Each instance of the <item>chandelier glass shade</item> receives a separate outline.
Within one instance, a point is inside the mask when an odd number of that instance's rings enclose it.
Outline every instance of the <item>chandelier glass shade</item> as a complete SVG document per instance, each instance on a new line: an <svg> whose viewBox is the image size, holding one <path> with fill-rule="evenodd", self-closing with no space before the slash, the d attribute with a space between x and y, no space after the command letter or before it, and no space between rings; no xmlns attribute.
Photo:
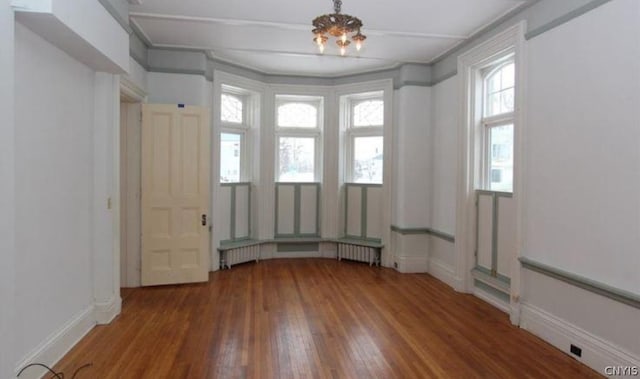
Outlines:
<svg viewBox="0 0 640 379"><path fill-rule="evenodd" d="M354 42L358 51L362 48L366 36L361 34L362 22L359 18L341 13L342 0L333 0L334 6L334 13L322 15L315 18L312 22L314 29L311 31L315 34L314 43L318 46L320 53L323 53L326 45L330 37L336 38L336 43L340 50L340 54L344 56L349 45Z"/></svg>

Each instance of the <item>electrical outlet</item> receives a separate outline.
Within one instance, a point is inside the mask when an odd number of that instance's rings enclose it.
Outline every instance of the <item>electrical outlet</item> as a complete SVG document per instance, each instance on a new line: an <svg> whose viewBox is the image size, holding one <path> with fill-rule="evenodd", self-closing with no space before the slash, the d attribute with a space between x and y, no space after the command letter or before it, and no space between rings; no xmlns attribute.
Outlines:
<svg viewBox="0 0 640 379"><path fill-rule="evenodd" d="M576 356L579 357L581 357L582 351L582 349L572 344L570 346L570 352Z"/></svg>

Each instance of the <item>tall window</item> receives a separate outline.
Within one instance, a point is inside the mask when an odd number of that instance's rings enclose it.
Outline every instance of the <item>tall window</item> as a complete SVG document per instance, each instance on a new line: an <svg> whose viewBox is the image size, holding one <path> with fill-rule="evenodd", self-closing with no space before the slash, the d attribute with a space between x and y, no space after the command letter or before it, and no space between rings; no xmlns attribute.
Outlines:
<svg viewBox="0 0 640 379"><path fill-rule="evenodd" d="M225 183L241 182L246 179L245 164L246 166L246 142L249 125L247 118L247 101L248 95L244 94L242 90L224 85L220 101L220 116L222 126L220 136L220 182Z"/></svg>
<svg viewBox="0 0 640 379"><path fill-rule="evenodd" d="M383 150L384 140L383 136L384 122L384 101L382 92L367 93L347 96L342 100L343 108L346 112L347 120L347 182L381 184L383 180Z"/></svg>
<svg viewBox="0 0 640 379"><path fill-rule="evenodd" d="M312 182L319 181L320 161L320 141L322 126L322 98L313 97L276 96L276 124L278 149L277 150L277 182Z"/></svg>
<svg viewBox="0 0 640 379"><path fill-rule="evenodd" d="M515 65L513 59L508 59L492 65L482 71L483 77L483 115L482 119L484 148L483 177L484 187L488 190L509 192L513 192L514 144L514 108L515 86Z"/></svg>

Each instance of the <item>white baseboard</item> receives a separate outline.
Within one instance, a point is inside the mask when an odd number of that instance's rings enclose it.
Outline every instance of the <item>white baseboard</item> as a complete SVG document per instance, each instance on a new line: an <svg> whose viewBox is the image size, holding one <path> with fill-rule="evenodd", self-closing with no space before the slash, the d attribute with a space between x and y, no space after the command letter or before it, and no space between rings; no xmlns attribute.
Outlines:
<svg viewBox="0 0 640 379"><path fill-rule="evenodd" d="M428 257L424 256L413 257L401 256L396 256L397 267L397 271L404 273L427 273L429 270Z"/></svg>
<svg viewBox="0 0 640 379"><path fill-rule="evenodd" d="M16 376L19 370L31 363L41 363L51 367L53 366L95 326L94 307L90 306L73 317L57 331L52 334L33 350L20 360L15 370ZM23 372L19 379L34 379L41 378L45 373L44 368L32 367Z"/></svg>
<svg viewBox="0 0 640 379"><path fill-rule="evenodd" d="M94 309L94 316L97 324L102 325L109 324L116 316L120 314L121 310L122 302L120 296L114 296L109 302L103 303L96 303Z"/></svg>
<svg viewBox="0 0 640 379"><path fill-rule="evenodd" d="M640 357L635 356L619 347L541 309L533 305L523 303L521 306L520 327L534 334L581 362L590 367L602 375L608 375L605 370L608 366L640 368ZM578 357L570 353L570 344L572 344L582 349L582 356Z"/></svg>
<svg viewBox="0 0 640 379"><path fill-rule="evenodd" d="M433 258L429 259L428 273L434 277L455 289L456 285L455 271L453 267L446 263L440 260Z"/></svg>

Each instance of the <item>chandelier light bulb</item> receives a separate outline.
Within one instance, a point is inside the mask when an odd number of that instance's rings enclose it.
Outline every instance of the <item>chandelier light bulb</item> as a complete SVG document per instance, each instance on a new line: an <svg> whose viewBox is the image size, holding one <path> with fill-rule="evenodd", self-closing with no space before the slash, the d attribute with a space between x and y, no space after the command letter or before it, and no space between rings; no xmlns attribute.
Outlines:
<svg viewBox="0 0 640 379"><path fill-rule="evenodd" d="M315 36L314 41L317 45L321 53L323 52L325 45L329 39L334 39L340 49L340 55L345 56L347 52L346 47L354 42L358 51L361 49L366 36L362 35L360 31L363 25L362 21L358 18L350 15L341 13L342 0L333 0L334 6L334 13L321 15L312 20L312 24L314 28L312 32Z"/></svg>

